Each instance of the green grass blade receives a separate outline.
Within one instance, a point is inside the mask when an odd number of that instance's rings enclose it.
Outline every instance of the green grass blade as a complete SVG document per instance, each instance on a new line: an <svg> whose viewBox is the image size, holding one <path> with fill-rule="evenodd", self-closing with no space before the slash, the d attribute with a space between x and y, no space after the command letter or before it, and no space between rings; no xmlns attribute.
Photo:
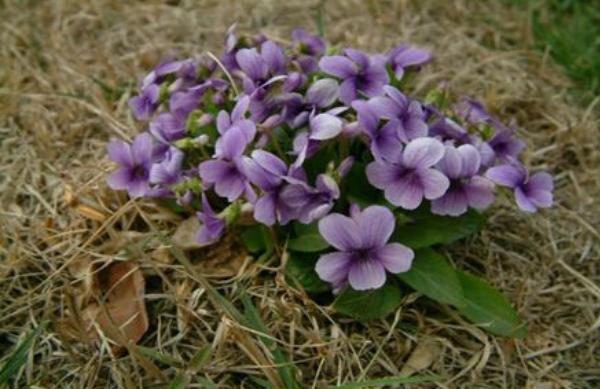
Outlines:
<svg viewBox="0 0 600 389"><path fill-rule="evenodd" d="M23 341L18 345L4 365L0 370L0 386L7 384L10 378L17 373L26 362L29 352L32 348L36 339L37 339L47 324L43 323L26 335Z"/></svg>

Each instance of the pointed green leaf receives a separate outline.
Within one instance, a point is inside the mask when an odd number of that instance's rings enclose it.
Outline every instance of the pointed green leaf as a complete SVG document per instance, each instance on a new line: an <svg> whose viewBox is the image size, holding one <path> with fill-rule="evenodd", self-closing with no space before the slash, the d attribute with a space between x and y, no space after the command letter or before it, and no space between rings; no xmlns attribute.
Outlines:
<svg viewBox="0 0 600 389"><path fill-rule="evenodd" d="M295 237L290 239L287 247L291 250L301 252L319 252L330 246L329 243L320 235L317 223L310 224L294 223L293 227L296 235Z"/></svg>
<svg viewBox="0 0 600 389"><path fill-rule="evenodd" d="M461 284L455 270L449 262L440 254L429 248L425 248L415 251L415 257L413 261L411 269L407 272L397 274L399 278L418 292L432 299L442 303L449 304L459 307L464 306L464 297Z"/></svg>
<svg viewBox="0 0 600 389"><path fill-rule="evenodd" d="M358 320L370 320L384 317L396 310L400 303L402 298L402 294L398 286L388 282L382 287L377 289L364 291L357 291L348 286L335 300L332 306L335 311L351 317Z"/></svg>
<svg viewBox="0 0 600 389"><path fill-rule="evenodd" d="M249 252L254 254L262 252L266 252L272 249L272 244L270 236L268 231L266 227L262 225L256 225L250 227L246 229L242 232L241 237L242 241Z"/></svg>
<svg viewBox="0 0 600 389"><path fill-rule="evenodd" d="M458 310L467 318L475 324L494 334L512 337L522 338L527 335L527 325L521 321L517 313L512 307L508 299L496 289L483 280L471 274L457 270L458 277L461 283L465 299L465 305Z"/></svg>
<svg viewBox="0 0 600 389"><path fill-rule="evenodd" d="M410 222L399 226L395 230L392 240L405 244L411 248L416 249L431 246L437 244L446 244L466 237L479 231L485 222L485 218L481 214L474 210L470 210L465 214L458 217L451 217L434 215L426 211L419 211L407 214L414 220Z"/></svg>

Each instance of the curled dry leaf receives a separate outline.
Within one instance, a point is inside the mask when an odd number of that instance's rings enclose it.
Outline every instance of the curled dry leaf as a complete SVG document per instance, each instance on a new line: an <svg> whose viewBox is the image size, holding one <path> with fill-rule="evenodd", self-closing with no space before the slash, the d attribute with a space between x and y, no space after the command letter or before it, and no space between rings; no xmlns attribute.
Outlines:
<svg viewBox="0 0 600 389"><path fill-rule="evenodd" d="M114 352L122 351L128 344L137 343L147 330L149 325L146 308L143 297L144 293L144 278L136 264L129 262L116 262L99 271L97 277L100 293L80 313L80 324L85 335L78 337L91 341L96 341L101 333L112 341L117 347L113 348ZM75 320L71 320L65 325L74 326Z"/></svg>
<svg viewBox="0 0 600 389"><path fill-rule="evenodd" d="M430 341L423 341L418 344L400 371L400 376L408 376L425 369L429 367L438 356L441 351L439 345Z"/></svg>
<svg viewBox="0 0 600 389"><path fill-rule="evenodd" d="M193 216L180 223L173 236L172 241L175 246L185 251L197 249L203 247L203 246L196 242L196 235L200 225L198 218Z"/></svg>

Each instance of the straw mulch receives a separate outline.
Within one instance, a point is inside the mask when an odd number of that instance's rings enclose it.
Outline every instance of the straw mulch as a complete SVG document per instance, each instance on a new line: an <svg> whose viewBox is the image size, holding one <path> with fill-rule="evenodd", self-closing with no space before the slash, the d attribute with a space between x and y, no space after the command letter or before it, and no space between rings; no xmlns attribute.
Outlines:
<svg viewBox="0 0 600 389"><path fill-rule="evenodd" d="M192 387L202 387L194 377L209 377L222 388L257 387L248 377L276 377L268 351L257 346L257 335L226 315L208 299L201 282L205 279L232 300L242 287L249 293L277 343L291 356L303 387L319 387L357 380L412 373L440 375L439 382L418 387L463 388L591 388L600 385L599 303L600 211L600 134L598 130L598 100L584 107L564 92L569 83L547 57L527 50L531 40L525 16L499 2L447 1L327 1L322 7L327 38L332 42L378 52L405 40L433 49L437 60L420 75L419 92L445 81L458 92L481 97L492 110L508 121L515 120L529 146L526 158L530 166L551 171L556 177L556 207L533 216L519 213L508 199L498 201L488 225L476 237L452 246L447 253L457 265L482 274L509 297L529 326L529 337L518 341L490 336L446 310L412 294L396 315L366 325L340 318L284 284L277 259L259 266L244 253L234 235L208 250L191 253L192 267L181 266L153 237L156 231L171 235L179 220L150 201L134 202L106 188L105 177L111 166L105 157L105 144L110 137L130 137L140 130L130 116L126 103L137 80L163 57L172 54L186 56L220 48L226 27L237 21L240 31L286 38L297 25L314 31L314 16L320 2L302 1L171 1L166 3L105 1L5 1L0 12L0 355L6 356L24 334L41 323L47 323L14 387L161 387L185 370L136 352L114 355L105 338L100 347L67 338L60 324L82 306L90 262L98 268L111 261L128 258L139 263L146 280L146 302L151 327L139 343L186 363L205 345L212 345L212 358L192 375Z"/></svg>

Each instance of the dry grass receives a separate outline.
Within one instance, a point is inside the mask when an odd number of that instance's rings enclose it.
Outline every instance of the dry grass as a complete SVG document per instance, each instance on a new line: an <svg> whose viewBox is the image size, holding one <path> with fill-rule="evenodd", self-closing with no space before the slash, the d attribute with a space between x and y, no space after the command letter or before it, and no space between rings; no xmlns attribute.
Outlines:
<svg viewBox="0 0 600 389"><path fill-rule="evenodd" d="M532 151L526 156L529 164L555 173L557 206L533 217L517 213L507 201L497 206L488 227L473 240L453 246L448 254L459 265L484 274L513 301L530 326L530 335L521 342L494 337L412 295L394 317L367 325L329 316L329 312L284 284L275 261L263 266L247 260L232 236L216 248L191 256L192 266L184 267L160 250L156 241L143 242L154 231L172 232L178 220L148 202L132 202L105 188L104 177L109 168L104 149L108 137L132 136L138 130L125 106L133 81L166 54L190 55L219 47L226 27L237 21L241 30L285 37L295 25L313 29L314 1L261 2L183 1L176 5L111 1L5 1L0 10L0 272L0 355L6 355L24 332L43 321L50 321L14 387L161 387L183 370L135 354L114 358L105 343L100 347L68 342L59 336L56 322L82 303L78 262L103 262L130 257L139 262L145 274L151 327L141 344L187 362L205 345L213 345L213 355L197 376L208 376L222 388L256 387L247 377L273 375L269 354L257 347L256 335L211 305L202 281L211 269L225 263L244 270L231 277L212 277L212 284L232 300L243 286L252 296L272 334L298 367L303 387L321 387L360 378L398 375L417 344L428 370L443 377L433 388L591 388L600 385L599 301L600 213L600 140L596 104L580 108L563 92L567 81L543 57L524 50L528 30L518 14L496 2L388 1L328 1L323 8L328 40L376 52L406 39L433 49L438 60L423 75L421 89L444 81L468 94L482 97L493 110L518 121ZM113 89L107 92L96 79Z"/></svg>

